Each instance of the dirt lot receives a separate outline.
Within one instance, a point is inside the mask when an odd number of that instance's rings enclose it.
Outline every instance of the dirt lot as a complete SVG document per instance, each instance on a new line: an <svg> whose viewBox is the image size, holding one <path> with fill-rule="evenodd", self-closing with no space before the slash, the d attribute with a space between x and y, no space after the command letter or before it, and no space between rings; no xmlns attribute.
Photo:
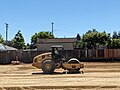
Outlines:
<svg viewBox="0 0 120 90"><path fill-rule="evenodd" d="M0 65L0 90L34 90L49 89L66 90L81 90L102 90L110 90L108 89L115 90L120 90L120 63L88 63L84 63L86 68L82 69L84 72L84 74L63 74L63 69L54 71L57 73L50 75L48 75L42 74L42 71L31 66L31 64L12 65Z"/></svg>

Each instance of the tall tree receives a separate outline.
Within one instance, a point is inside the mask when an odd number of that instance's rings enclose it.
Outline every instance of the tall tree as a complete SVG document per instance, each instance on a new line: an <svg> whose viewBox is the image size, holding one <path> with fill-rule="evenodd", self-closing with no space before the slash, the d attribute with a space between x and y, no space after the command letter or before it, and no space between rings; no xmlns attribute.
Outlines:
<svg viewBox="0 0 120 90"><path fill-rule="evenodd" d="M111 47L109 48L112 48L116 49L120 48L120 39L112 39L111 43Z"/></svg>
<svg viewBox="0 0 120 90"><path fill-rule="evenodd" d="M120 31L118 31L118 37L120 40Z"/></svg>
<svg viewBox="0 0 120 90"><path fill-rule="evenodd" d="M114 30L112 38L115 39L119 38L118 37L116 30L115 32Z"/></svg>
<svg viewBox="0 0 120 90"><path fill-rule="evenodd" d="M76 40L81 40L81 37L78 33L76 38L78 39Z"/></svg>
<svg viewBox="0 0 120 90"><path fill-rule="evenodd" d="M4 38L3 40L1 33L0 36L0 43L5 44Z"/></svg>
<svg viewBox="0 0 120 90"><path fill-rule="evenodd" d="M25 45L24 37L23 36L20 30L19 30L12 41L10 42L12 42L12 46L18 49L23 49Z"/></svg>
<svg viewBox="0 0 120 90"><path fill-rule="evenodd" d="M44 39L50 38L54 38L54 37L51 32L45 31L47 32L41 31L43 32L35 33L31 38L31 42L34 46L37 42L37 38Z"/></svg>
<svg viewBox="0 0 120 90"><path fill-rule="evenodd" d="M80 44L81 36L78 34L77 33L76 39L77 39L75 43L74 44L74 48L80 48Z"/></svg>
<svg viewBox="0 0 120 90"><path fill-rule="evenodd" d="M84 43L84 49L86 47L92 49L90 48L95 48L99 45L106 45L107 41L111 39L110 38L109 34L108 34L105 32L98 32L95 30L91 31L92 32L89 31L84 34L82 38L82 42Z"/></svg>

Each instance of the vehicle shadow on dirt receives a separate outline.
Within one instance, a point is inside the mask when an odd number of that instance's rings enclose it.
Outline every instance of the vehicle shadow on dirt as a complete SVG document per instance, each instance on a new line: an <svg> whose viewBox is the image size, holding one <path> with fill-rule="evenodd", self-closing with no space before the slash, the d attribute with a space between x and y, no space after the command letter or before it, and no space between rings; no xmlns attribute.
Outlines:
<svg viewBox="0 0 120 90"><path fill-rule="evenodd" d="M83 74L83 72L54 72L50 74L48 74L41 72L35 72L31 74L34 75L55 75L68 74Z"/></svg>
<svg viewBox="0 0 120 90"><path fill-rule="evenodd" d="M35 72L31 74L34 75L58 75L56 74L60 75L58 74L63 74L63 72L55 72L51 74L47 74L42 72Z"/></svg>

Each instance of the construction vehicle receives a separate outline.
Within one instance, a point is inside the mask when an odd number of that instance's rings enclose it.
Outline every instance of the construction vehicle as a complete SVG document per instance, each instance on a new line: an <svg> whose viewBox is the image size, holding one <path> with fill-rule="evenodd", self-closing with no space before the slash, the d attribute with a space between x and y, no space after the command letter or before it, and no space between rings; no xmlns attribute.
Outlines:
<svg viewBox="0 0 120 90"><path fill-rule="evenodd" d="M70 58L72 59L67 60L63 54L64 48L63 50L63 46L59 45L53 45L55 46L51 46L52 50L52 52L45 53L38 55L35 57L34 57L32 66L36 67L37 68L42 69L43 73L48 74L53 73L55 69L59 69L61 68L68 72L69 72L73 73L71 72L77 73L75 72L80 72L80 69L83 68L84 68L84 64L79 61L79 60L75 58Z"/></svg>

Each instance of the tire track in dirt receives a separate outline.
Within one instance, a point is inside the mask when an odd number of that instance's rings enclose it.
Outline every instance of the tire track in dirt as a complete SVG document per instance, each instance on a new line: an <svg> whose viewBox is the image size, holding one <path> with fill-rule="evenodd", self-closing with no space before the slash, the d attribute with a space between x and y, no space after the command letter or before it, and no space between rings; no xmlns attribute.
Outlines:
<svg viewBox="0 0 120 90"><path fill-rule="evenodd" d="M65 74L61 73L64 71L61 69L55 71L58 73L52 74L43 74L42 71L31 66L31 64L13 65L0 65L1 70L0 71L0 90L34 90L49 89L66 90L81 90L79 89L86 90L97 90L101 89L106 90L112 89L113 90L120 90L120 63L99 63L96 62L92 63L87 62L83 64L85 64L85 68L83 69L84 73L85 74Z"/></svg>

